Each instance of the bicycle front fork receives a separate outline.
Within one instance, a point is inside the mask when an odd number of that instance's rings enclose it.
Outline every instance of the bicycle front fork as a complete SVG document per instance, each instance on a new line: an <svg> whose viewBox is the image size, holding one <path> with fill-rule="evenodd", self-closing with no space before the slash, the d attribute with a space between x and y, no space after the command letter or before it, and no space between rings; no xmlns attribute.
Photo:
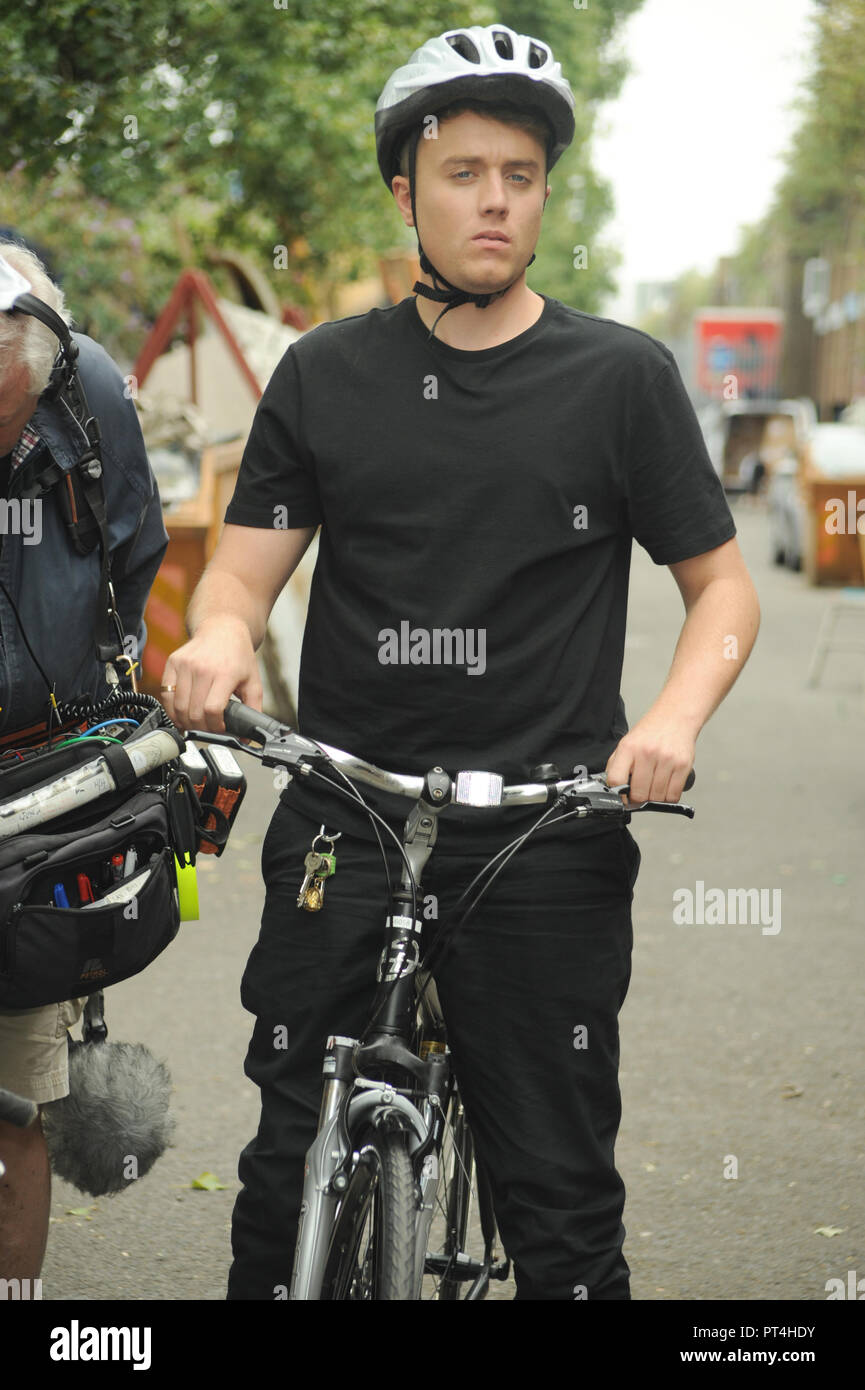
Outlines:
<svg viewBox="0 0 865 1390"><path fill-rule="evenodd" d="M340 1194L338 1182L334 1187L334 1176L346 1156L337 1131L340 1106L354 1079L352 1060L355 1039L331 1035L327 1041L323 1067L324 1082L317 1137L306 1154L304 1182L290 1295L291 1300L317 1300L320 1294L328 1248L328 1238Z"/></svg>
<svg viewBox="0 0 865 1390"><path fill-rule="evenodd" d="M394 1090L385 1082L372 1082L356 1077L352 1061L357 1040L338 1036L328 1038L323 1067L324 1081L318 1133L306 1155L303 1191L290 1293L291 1300L318 1300L320 1296L337 1205L349 1183L346 1162L351 1153L352 1136L357 1136L364 1127L395 1111L399 1112L402 1126L410 1133L410 1152L416 1155L429 1141L428 1127L417 1109L407 1097ZM348 1093L352 1092L346 1110L344 1104Z"/></svg>

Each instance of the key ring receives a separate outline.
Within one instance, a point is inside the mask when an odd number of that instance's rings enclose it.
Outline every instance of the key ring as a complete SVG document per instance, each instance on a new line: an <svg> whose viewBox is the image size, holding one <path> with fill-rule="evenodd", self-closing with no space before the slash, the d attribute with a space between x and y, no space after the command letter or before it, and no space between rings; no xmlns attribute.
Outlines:
<svg viewBox="0 0 865 1390"><path fill-rule="evenodd" d="M332 852L333 846L341 836L342 832L338 832L335 834L329 834L326 830L325 824L322 823L318 834L314 837L311 848L314 853L319 840L323 840L330 844Z"/></svg>

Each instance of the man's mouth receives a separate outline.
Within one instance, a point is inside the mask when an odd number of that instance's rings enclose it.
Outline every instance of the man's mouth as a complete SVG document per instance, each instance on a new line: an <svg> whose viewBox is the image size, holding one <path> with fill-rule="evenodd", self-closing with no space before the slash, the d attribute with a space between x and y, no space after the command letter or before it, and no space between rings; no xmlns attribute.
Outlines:
<svg viewBox="0 0 865 1390"><path fill-rule="evenodd" d="M509 244L510 240L505 234L497 231L488 231L477 234L472 240L493 241L505 244Z"/></svg>

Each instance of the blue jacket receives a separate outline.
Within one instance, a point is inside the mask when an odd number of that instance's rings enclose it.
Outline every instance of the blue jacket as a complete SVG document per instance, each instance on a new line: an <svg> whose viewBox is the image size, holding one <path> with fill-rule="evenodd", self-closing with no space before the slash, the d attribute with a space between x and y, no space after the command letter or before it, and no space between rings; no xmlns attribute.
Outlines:
<svg viewBox="0 0 865 1390"><path fill-rule="evenodd" d="M94 644L100 569L100 547L83 557L72 546L58 502L59 485L41 499L41 538L34 544L37 533L0 535L0 579L13 597L31 647L54 687L58 703L86 693L98 699L108 693L104 664L99 663ZM107 353L88 336L74 333L79 349L79 370L91 413L99 419L109 545L112 556L134 536L122 573L112 562L112 580L125 634L136 635L139 664L147 635L142 612L168 543L157 486L149 463L134 403L126 394L123 377ZM14 731L47 718L48 691L21 635L21 629L5 594L0 588L0 730ZM88 448L84 433L65 401L40 399L29 423L43 441L39 446L67 473ZM11 474L8 496L15 499L20 470ZM100 641L108 639L106 624L99 625Z"/></svg>

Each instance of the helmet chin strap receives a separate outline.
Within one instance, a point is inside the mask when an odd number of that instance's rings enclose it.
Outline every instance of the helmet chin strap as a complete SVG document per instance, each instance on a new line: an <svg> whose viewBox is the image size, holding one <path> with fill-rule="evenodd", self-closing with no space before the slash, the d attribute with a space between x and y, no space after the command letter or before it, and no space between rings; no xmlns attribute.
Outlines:
<svg viewBox="0 0 865 1390"><path fill-rule="evenodd" d="M519 279L519 275L502 290L480 294L464 290L452 285L431 263L423 250L418 231L418 248L421 270L432 277L435 289L419 281L414 282L413 292L436 302L444 303L445 307L435 320L430 330L429 338L433 337L438 323L445 313L466 303L473 303L480 309L486 308L492 301L505 295ZM409 173L411 204L414 227L417 232L417 220L415 192L416 150L421 131L419 127L412 133L409 155ZM525 269L535 261L534 252Z"/></svg>

